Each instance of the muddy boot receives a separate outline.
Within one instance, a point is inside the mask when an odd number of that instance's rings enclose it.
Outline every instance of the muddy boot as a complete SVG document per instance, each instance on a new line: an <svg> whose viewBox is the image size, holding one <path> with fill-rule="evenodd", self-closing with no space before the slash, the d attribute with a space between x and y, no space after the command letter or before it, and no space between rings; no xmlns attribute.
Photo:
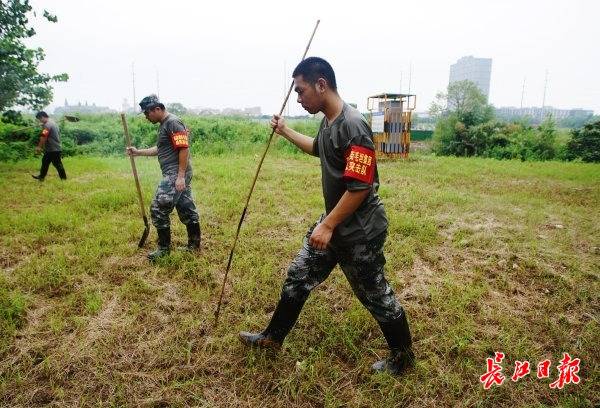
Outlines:
<svg viewBox="0 0 600 408"><path fill-rule="evenodd" d="M188 236L188 241L187 246L178 248L181 250L192 252L200 250L201 242L201 238L200 223L191 223L186 225L187 232Z"/></svg>
<svg viewBox="0 0 600 408"><path fill-rule="evenodd" d="M408 368L414 366L414 354L411 347L412 343L411 336L406 316L403 312L401 317L391 322L378 322L379 325L390 348L390 353L388 357L373 364L372 369L378 372L388 372L393 375L400 375Z"/></svg>
<svg viewBox="0 0 600 408"><path fill-rule="evenodd" d="M157 250L152 252L147 255L147 258L152 262L156 261L156 260L169 254L170 250L170 245L171 239L170 228L168 227L166 228L157 228L158 238L157 242L158 246Z"/></svg>
<svg viewBox="0 0 600 408"><path fill-rule="evenodd" d="M280 348L285 338L297 320L305 301L298 301L282 293L281 298L274 312L270 322L266 329L260 333L240 332L239 337L243 344L253 347L276 349Z"/></svg>

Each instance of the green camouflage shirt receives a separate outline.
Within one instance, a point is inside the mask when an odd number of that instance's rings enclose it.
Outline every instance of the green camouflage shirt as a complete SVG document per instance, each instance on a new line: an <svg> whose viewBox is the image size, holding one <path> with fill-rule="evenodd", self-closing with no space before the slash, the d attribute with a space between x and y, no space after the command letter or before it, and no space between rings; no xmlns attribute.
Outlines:
<svg viewBox="0 0 600 408"><path fill-rule="evenodd" d="M170 173L177 173L179 166L179 149L189 147L189 131L178 117L169 113L161 123L158 132L157 148L158 150L158 159L163 175ZM188 159L186 173L192 171L189 156Z"/></svg>
<svg viewBox="0 0 600 408"><path fill-rule="evenodd" d="M370 127L365 119L359 111L344 103L342 113L329 125L325 117L321 123L318 134L313 143L313 154L320 158L322 174L322 185L326 214L331 212L345 192L369 189L369 194L356 211L336 227L332 239L336 244L354 243L360 241L370 240L387 230L388 223L384 208L377 193L379 184L372 134Z"/></svg>

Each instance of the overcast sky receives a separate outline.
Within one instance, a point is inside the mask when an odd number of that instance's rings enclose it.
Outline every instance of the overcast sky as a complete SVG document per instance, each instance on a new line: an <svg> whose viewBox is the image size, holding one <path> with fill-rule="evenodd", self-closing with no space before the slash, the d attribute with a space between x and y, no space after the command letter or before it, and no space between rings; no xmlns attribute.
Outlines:
<svg viewBox="0 0 600 408"><path fill-rule="evenodd" d="M119 110L124 98L132 101L132 62L135 62L136 98L156 92L158 71L160 96L165 102L180 102L189 107L260 107L269 114L279 110L291 72L299 60L317 19L322 21L308 55L322 56L331 63L336 73L340 96L365 111L367 96L382 92L409 92L417 94L417 111L427 110L436 93L447 87L450 65L463 56L493 58L489 101L496 106L519 106L525 77L524 106L542 106L545 71L549 70L546 105L562 108L585 108L600 113L600 23L600 0L504 0L472 1L468 0L360 1L198 1L32 0L32 6L40 13L45 8L58 16L58 23L52 24L39 17L32 20L38 33L29 43L45 49L47 56L41 67L47 73L69 73L70 81L55 86L54 105L87 101ZM305 113L293 98L289 114Z"/></svg>

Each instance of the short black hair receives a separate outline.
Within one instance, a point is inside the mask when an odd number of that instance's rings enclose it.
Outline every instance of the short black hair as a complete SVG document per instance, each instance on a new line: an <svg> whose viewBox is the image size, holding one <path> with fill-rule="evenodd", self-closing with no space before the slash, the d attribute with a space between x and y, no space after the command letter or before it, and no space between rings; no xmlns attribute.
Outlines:
<svg viewBox="0 0 600 408"><path fill-rule="evenodd" d="M318 57L308 57L299 63L293 72L292 77L302 75L304 80L313 85L316 83L319 78L324 78L331 89L337 92L337 87L334 70L328 62L322 58Z"/></svg>
<svg viewBox="0 0 600 408"><path fill-rule="evenodd" d="M38 111L35 116L38 119L43 118L47 118L50 116L44 111Z"/></svg>

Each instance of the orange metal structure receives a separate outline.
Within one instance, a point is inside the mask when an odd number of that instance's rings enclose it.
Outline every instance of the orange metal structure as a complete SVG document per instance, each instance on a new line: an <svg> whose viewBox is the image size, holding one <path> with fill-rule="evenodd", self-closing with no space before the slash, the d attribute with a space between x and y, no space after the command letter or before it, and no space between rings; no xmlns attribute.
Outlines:
<svg viewBox="0 0 600 408"><path fill-rule="evenodd" d="M367 106L371 114L371 125L376 153L379 155L407 158L410 150L410 133L412 112L416 106L416 95L410 94L383 93L368 97Z"/></svg>

